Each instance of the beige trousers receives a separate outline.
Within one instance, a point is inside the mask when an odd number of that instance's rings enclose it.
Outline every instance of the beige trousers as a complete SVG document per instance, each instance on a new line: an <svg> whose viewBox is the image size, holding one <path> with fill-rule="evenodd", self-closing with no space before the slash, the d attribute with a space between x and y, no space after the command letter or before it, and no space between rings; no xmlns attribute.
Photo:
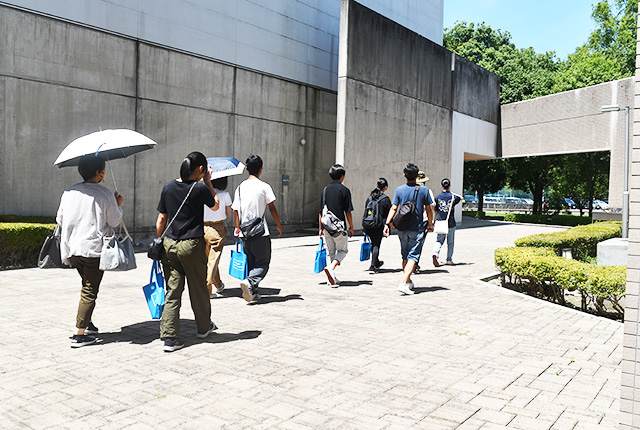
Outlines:
<svg viewBox="0 0 640 430"><path fill-rule="evenodd" d="M207 287L210 294L211 294L214 286L217 290L221 288L222 282L220 277L219 264L220 259L223 248L226 242L227 232L224 222L218 223L205 223L204 229L205 233L204 237L207 245L206 249L206 253L208 261L207 266Z"/></svg>

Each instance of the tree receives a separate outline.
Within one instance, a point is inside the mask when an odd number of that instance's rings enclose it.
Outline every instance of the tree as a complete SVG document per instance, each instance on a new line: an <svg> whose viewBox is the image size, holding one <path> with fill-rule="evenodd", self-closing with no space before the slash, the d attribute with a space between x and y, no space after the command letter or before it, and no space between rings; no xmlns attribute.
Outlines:
<svg viewBox="0 0 640 430"><path fill-rule="evenodd" d="M534 202L533 205L533 214L538 214L542 213L543 192L549 181L550 175L553 169L557 164L558 160L558 156L540 156L536 157L527 157L506 159L506 168L509 186L514 189L520 189L527 190L532 193Z"/></svg>
<svg viewBox="0 0 640 430"><path fill-rule="evenodd" d="M503 159L491 159L489 160L477 160L465 162L464 182L464 188L478 193L478 214L482 216L484 214L483 207L483 199L485 193L493 193L499 191L506 184L506 172Z"/></svg>
<svg viewBox="0 0 640 430"><path fill-rule="evenodd" d="M593 213L593 198L608 194L609 179L610 151L570 154L563 156L561 161L554 171L553 177L554 181L553 187L565 196L573 198L577 205L581 216L586 206L590 217Z"/></svg>

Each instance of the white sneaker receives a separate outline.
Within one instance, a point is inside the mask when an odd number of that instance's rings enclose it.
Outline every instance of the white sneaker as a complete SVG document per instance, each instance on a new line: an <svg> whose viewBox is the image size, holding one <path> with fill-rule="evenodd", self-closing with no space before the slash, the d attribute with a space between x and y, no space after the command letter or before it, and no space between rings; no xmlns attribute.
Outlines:
<svg viewBox="0 0 640 430"><path fill-rule="evenodd" d="M335 272L333 277L335 282L332 286L331 284L331 288L337 288L339 287L341 282L335 275Z"/></svg>
<svg viewBox="0 0 640 430"><path fill-rule="evenodd" d="M413 295L414 293L409 287L410 284L402 283L398 286L397 290L405 295Z"/></svg>
<svg viewBox="0 0 640 430"><path fill-rule="evenodd" d="M220 288L216 288L216 293L220 295L224 291L225 287L224 283L221 283L221 284Z"/></svg>
<svg viewBox="0 0 640 430"><path fill-rule="evenodd" d="M334 285L335 285L337 280L335 276L335 273L333 269L327 266L328 267L325 267L324 271L327 276L329 284L333 286Z"/></svg>
<svg viewBox="0 0 640 430"><path fill-rule="evenodd" d="M445 264L449 266L453 266L456 264L451 260L446 260L446 263Z"/></svg>
<svg viewBox="0 0 640 430"><path fill-rule="evenodd" d="M414 285L413 281L408 281L410 282L406 284L409 288L409 289L413 291L415 289L415 285Z"/></svg>
<svg viewBox="0 0 640 430"><path fill-rule="evenodd" d="M245 301L250 302L254 301L254 295L251 294L250 289L250 285L247 279L244 280L240 282L240 286L242 291L243 299L244 297Z"/></svg>

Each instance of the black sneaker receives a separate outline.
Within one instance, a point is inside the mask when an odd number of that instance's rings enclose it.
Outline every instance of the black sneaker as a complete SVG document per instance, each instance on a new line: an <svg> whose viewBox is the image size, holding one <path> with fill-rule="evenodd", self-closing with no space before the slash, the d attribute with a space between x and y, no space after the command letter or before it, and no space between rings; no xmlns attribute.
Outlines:
<svg viewBox="0 0 640 430"><path fill-rule="evenodd" d="M416 262L413 273L418 274L419 274L420 269L421 270L419 265Z"/></svg>
<svg viewBox="0 0 640 430"><path fill-rule="evenodd" d="M73 348L77 348L89 345L96 343L96 339L94 336L86 335L80 335L76 334L70 337L71 341L71 347Z"/></svg>
<svg viewBox="0 0 640 430"><path fill-rule="evenodd" d="M85 330L84 334L88 335L92 335L100 333L99 332L99 330L90 320L89 324Z"/></svg>
<svg viewBox="0 0 640 430"><path fill-rule="evenodd" d="M379 260L378 264L374 266L379 269L380 268L383 266L384 262L385 261Z"/></svg>
<svg viewBox="0 0 640 430"><path fill-rule="evenodd" d="M172 352L180 349L184 347L184 343L183 343L177 338L165 338L164 343L163 351L166 352Z"/></svg>
<svg viewBox="0 0 640 430"><path fill-rule="evenodd" d="M198 338L202 339L205 338L215 330L217 330L218 327L211 321L210 324L210 328L204 333L196 333L197 338Z"/></svg>

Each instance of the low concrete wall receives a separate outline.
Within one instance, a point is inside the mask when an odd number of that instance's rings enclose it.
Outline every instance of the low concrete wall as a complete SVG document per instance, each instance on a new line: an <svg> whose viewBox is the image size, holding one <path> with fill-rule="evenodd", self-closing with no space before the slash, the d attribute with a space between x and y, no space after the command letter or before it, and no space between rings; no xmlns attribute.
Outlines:
<svg viewBox="0 0 640 430"><path fill-rule="evenodd" d="M64 147L75 138L102 128L134 128L158 142L154 150L111 163L120 192L125 196L125 219L130 229L139 234L152 231L157 214L156 208L162 184L178 176L180 162L189 151L200 150L208 156L235 156L243 161L250 152L260 154L265 162L263 179L271 184L278 199L276 205L288 230L316 221L324 175L335 159L336 93L201 58L0 5L0 95L0 210L2 214L55 215L62 190L81 180L74 168L57 169L52 163ZM246 175L231 178L229 190L233 190ZM282 186L282 175L289 175L289 185ZM106 184L112 188L110 176ZM307 145L299 144L303 137Z"/></svg>

